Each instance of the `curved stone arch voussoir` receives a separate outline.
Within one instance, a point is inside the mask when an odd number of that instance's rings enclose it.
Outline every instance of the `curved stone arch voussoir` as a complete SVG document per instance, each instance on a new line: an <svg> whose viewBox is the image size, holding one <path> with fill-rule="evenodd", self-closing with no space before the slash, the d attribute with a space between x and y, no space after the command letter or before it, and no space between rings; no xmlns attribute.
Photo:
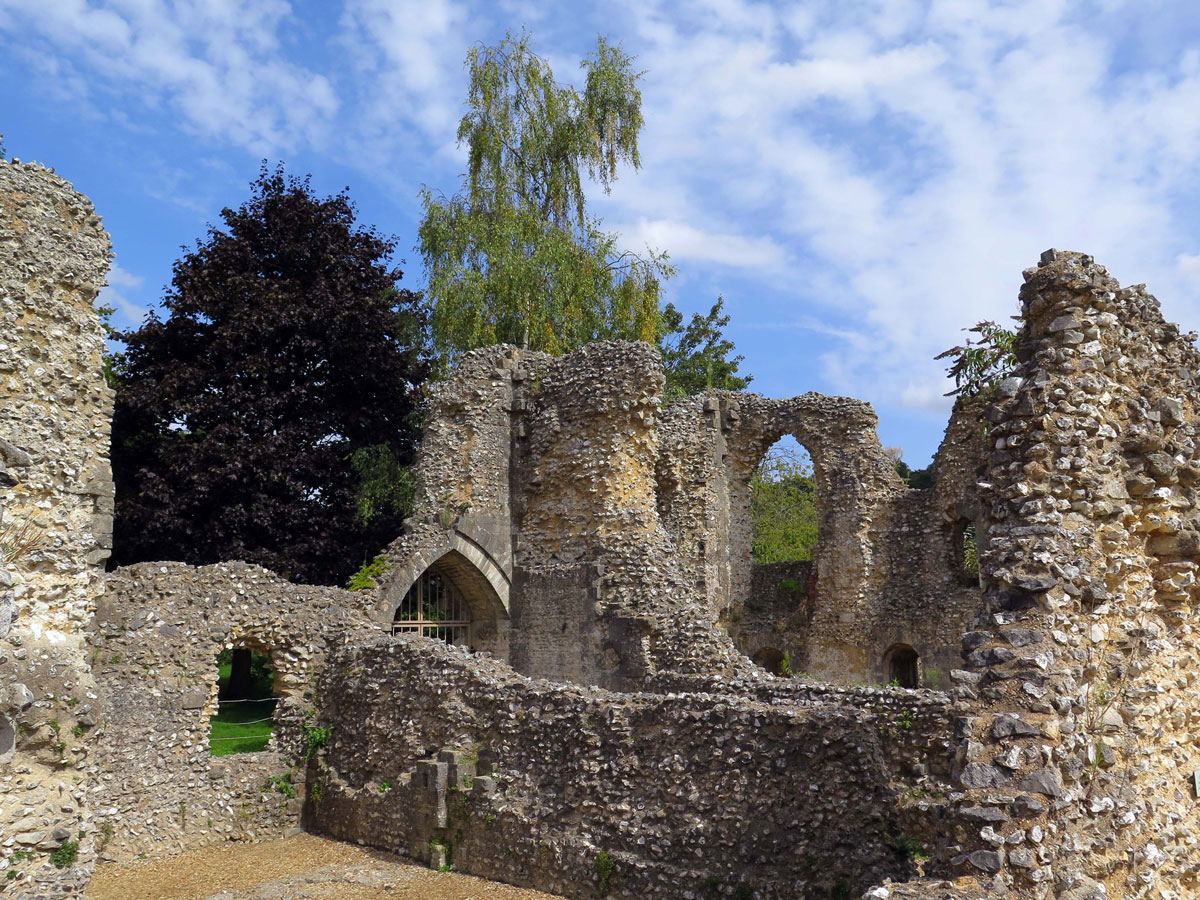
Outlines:
<svg viewBox="0 0 1200 900"><path fill-rule="evenodd" d="M436 545L426 545L412 555L407 563L398 568L376 604L376 616L382 621L390 622L394 611L410 588L425 571L435 567L449 576L470 602L474 617L508 618L511 577L481 545L456 529L452 529Z"/></svg>

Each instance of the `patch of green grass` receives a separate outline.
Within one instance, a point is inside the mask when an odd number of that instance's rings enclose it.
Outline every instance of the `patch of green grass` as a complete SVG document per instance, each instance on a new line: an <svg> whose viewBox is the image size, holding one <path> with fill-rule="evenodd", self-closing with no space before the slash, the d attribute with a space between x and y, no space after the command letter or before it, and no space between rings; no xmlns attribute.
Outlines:
<svg viewBox="0 0 1200 900"><path fill-rule="evenodd" d="M260 752L264 750L274 729L274 721L254 721L269 717L274 713L275 702L271 702L257 703L226 703L221 705L220 710L211 720L210 748L212 757L241 753Z"/></svg>
<svg viewBox="0 0 1200 900"><path fill-rule="evenodd" d="M250 680L243 695L220 702L218 713L211 719L210 750L211 756L220 756L264 751L274 728L273 716L277 700L273 696L273 674L269 666L269 659L265 654L251 653ZM234 650L224 650L218 656L218 697L225 698L230 692L230 680Z"/></svg>

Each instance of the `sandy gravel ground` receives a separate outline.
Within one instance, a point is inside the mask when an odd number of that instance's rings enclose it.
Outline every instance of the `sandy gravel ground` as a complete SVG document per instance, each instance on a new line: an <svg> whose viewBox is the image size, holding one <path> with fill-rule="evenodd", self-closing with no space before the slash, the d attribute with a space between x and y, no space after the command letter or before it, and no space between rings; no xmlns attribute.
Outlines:
<svg viewBox="0 0 1200 900"><path fill-rule="evenodd" d="M441 873L402 862L388 854L305 834L260 844L221 845L164 859L97 867L86 896L91 900L323 900L562 900L551 895L453 873Z"/></svg>

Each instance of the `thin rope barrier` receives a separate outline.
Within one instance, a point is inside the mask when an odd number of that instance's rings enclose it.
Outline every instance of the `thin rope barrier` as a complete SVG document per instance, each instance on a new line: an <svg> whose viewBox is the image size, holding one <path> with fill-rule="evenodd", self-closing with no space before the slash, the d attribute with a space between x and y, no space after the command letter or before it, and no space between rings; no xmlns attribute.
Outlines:
<svg viewBox="0 0 1200 900"><path fill-rule="evenodd" d="M277 702L279 698L275 697L269 697L271 698L255 699L239 699L233 700L221 699L217 700L219 704L250 703Z"/></svg>

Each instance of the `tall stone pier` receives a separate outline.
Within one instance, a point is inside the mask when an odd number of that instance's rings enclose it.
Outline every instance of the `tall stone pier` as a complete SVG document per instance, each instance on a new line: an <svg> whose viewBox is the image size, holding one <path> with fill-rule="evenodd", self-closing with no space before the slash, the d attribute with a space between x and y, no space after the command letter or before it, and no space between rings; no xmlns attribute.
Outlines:
<svg viewBox="0 0 1200 900"><path fill-rule="evenodd" d="M98 717L86 630L103 587L103 567L111 546L112 494L109 453L112 394L102 375L104 331L93 303L109 270L110 241L90 201L63 179L39 165L0 161L0 456L3 523L0 527L0 863L6 896L52 898L81 895L89 877L99 835L93 833L87 796L101 774L90 765L89 746L105 724Z"/></svg>

